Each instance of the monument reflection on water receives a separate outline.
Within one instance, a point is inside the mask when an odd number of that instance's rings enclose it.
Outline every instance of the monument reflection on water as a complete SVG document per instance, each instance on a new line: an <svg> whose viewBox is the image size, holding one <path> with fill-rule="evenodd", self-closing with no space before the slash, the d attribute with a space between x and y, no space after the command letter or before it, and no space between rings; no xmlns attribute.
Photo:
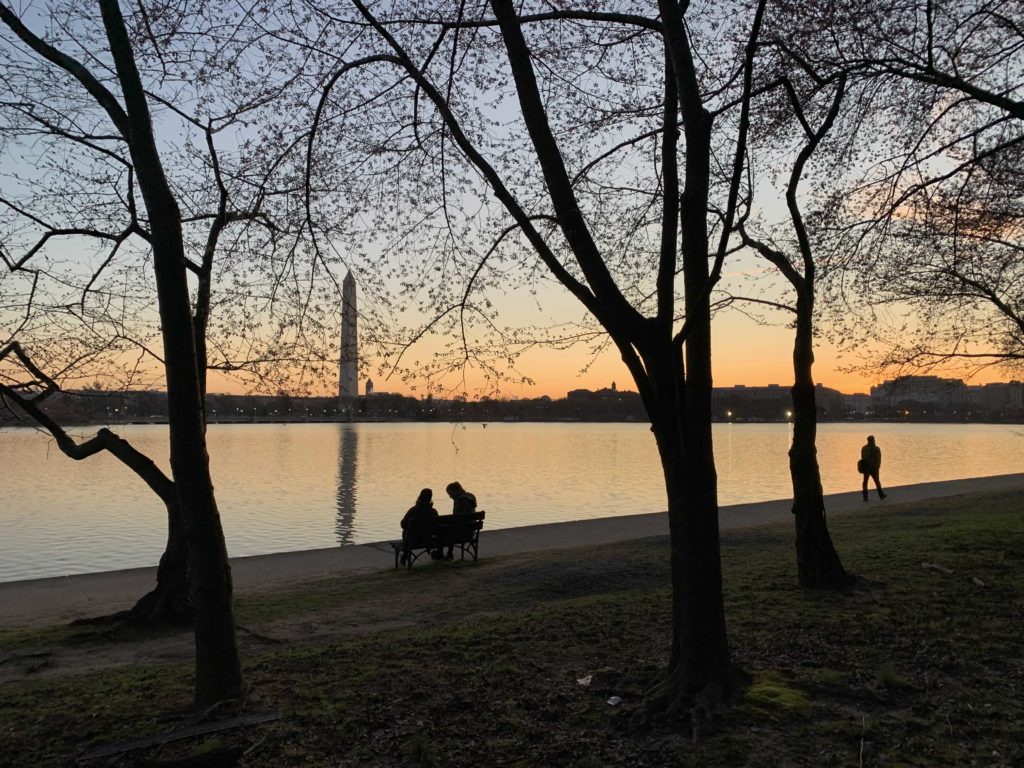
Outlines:
<svg viewBox="0 0 1024 768"><path fill-rule="evenodd" d="M335 528L338 543L342 545L354 543L354 524L357 500L357 483L356 478L359 434L356 424L339 424L337 491L337 513Z"/></svg>
<svg viewBox="0 0 1024 768"><path fill-rule="evenodd" d="M487 529L664 510L664 483L649 426L641 423L496 423L488 424L408 423L294 424L214 424L207 432L212 470L230 555L235 557L387 540L398 537L400 518L424 486L434 489L439 511L448 511L442 488L455 479L474 492L487 513ZM27 429L0 430L0 466L4 466L5 502L0 508L0 581L156 565L166 541L165 509L147 487L113 458L102 454L77 463L66 458L40 433ZM1024 472L1024 436L1016 425L841 424L824 424L819 429L818 452L826 493L858 490L861 479L854 468L866 435L874 433L883 452L882 479L886 489L908 483ZM715 424L714 436L721 505L790 496L787 452L791 433L788 424ZM128 424L117 431L168 469L166 426Z"/></svg>

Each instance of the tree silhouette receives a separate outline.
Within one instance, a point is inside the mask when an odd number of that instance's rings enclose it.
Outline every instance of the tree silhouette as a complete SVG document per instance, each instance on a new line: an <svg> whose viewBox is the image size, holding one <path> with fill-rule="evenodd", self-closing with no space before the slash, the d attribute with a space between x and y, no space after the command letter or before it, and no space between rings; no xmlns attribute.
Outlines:
<svg viewBox="0 0 1024 768"><path fill-rule="evenodd" d="M512 272L525 273L528 286L543 291L552 279L584 306L613 344L632 375L651 422L663 470L671 530L673 634L668 673L647 694L650 711L697 716L720 705L736 688L725 627L719 549L717 487L711 437L711 294L720 275L740 202L751 83L749 70L764 4L714 9L660 3L657 16L626 3L598 11L523 7L496 0L487 9L449 3L393 5L384 14L354 0L358 15L321 17L341 37L359 29L359 45L328 74L309 151L311 178L324 163L350 161L374 182L374 202L383 212L368 229L422 255L439 275L428 292L421 277L407 276L408 285L435 314L423 330L450 331L461 347L461 363L479 360L474 328L500 336L486 292L508 288ZM570 344L574 332L565 332L557 341ZM321 194L307 196L324 206Z"/></svg>
<svg viewBox="0 0 1024 768"><path fill-rule="evenodd" d="M964 3L948 0L900 0L894 3L834 3L827 8L791 8L795 31L789 42L817 70L830 75L842 71L870 88L870 104L863 104L857 161L834 183L836 206L831 223L834 250L846 262L851 280L843 280L843 297L863 310L850 313L847 337L862 346L865 326L884 352L871 356L869 366L902 374L950 364L972 371L991 365L1020 366L1024 337L1020 301L1024 275L1019 267L1022 189L1017 171L1024 141L1024 103L1019 92L1024 78L1024 18L1019 4L997 0ZM883 315L902 317L891 323Z"/></svg>
<svg viewBox="0 0 1024 768"><path fill-rule="evenodd" d="M82 112L82 124L53 125L52 134L68 139L72 145L110 157L106 142L123 142L131 163L121 167L127 178L126 198L131 217L124 229L112 237L93 227L51 225L6 199L7 207L45 230L36 246L17 258L4 254L9 267L19 271L44 252L43 248L54 235L89 235L111 240L113 256L129 236L138 236L149 245L156 291L169 414L170 454L174 489L185 532L195 614L196 658L196 702L202 704L237 696L241 688L241 673L234 632L231 576L208 464L201 383L186 274L185 242L178 200L169 184L154 135L150 101L144 89L124 19L116 0L99 0L99 26L81 30L82 37L97 33L92 42L110 58L90 67L33 33L7 5L0 5L0 19L24 48L18 52L22 62L33 57L64 83L76 85L78 104L106 116L105 128ZM32 106L39 93L26 93L23 112L36 121L46 105ZM121 99L104 83L104 79L118 88ZM135 206L136 191L142 196L142 206ZM105 440L108 450L117 445L115 441ZM27 307L32 307L36 280Z"/></svg>
<svg viewBox="0 0 1024 768"><path fill-rule="evenodd" d="M796 120L782 122L793 123L801 130L801 145L792 162L786 182L785 197L794 256L767 238L750 234L750 224L740 221L742 241L778 269L791 286L795 295L794 304L785 306L795 314L793 360L794 383L791 389L793 409L793 438L788 457L794 496L793 513L795 518L798 579L802 588L847 589L851 582L834 547L826 524L824 496L816 450L817 410L813 373L815 306L818 266L811 237L799 199L799 186L808 162L831 129L839 113L846 88L846 74L840 73L831 84L806 67L802 67L810 96L802 98L793 79L784 73L778 77L779 89ZM807 112L812 110L822 112L817 126ZM780 131L771 131L768 135L777 140ZM820 106L814 103L816 97L824 103Z"/></svg>

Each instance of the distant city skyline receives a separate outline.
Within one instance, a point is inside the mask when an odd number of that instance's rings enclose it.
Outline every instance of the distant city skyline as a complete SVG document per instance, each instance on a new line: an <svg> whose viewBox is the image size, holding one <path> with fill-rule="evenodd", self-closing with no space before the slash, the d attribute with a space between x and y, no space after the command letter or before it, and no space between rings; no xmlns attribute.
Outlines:
<svg viewBox="0 0 1024 768"><path fill-rule="evenodd" d="M546 396L552 399L563 399L571 392L587 390L597 392L614 387L621 393L636 392L635 384L628 374L619 378L602 381L595 381L596 376L570 380L570 384L563 390L545 391L539 382L529 393L521 394L512 391L513 387L488 396L504 399L529 399ZM433 393L435 397L446 397L445 393L430 392L423 386L414 391L400 383L386 390L376 390L371 376L359 377L356 389L360 395L391 394L421 398ZM959 376L944 376L924 374L907 374L900 379L924 379L933 378L950 382L962 382L964 387L969 390L995 385L1021 384L1021 380L1011 376L990 381L979 382ZM743 390L776 389L788 392L792 384L784 381L768 382L745 382L721 384L716 381L713 386L717 390ZM852 389L844 389L822 381L815 382L818 388L832 391L848 396L858 395L868 397L894 380L890 378L871 385L867 385ZM209 393L213 395L239 395L248 393L243 388L230 387L224 389L210 388ZM329 392L311 396L338 396ZM473 393L466 393L470 399L475 399Z"/></svg>
<svg viewBox="0 0 1024 768"><path fill-rule="evenodd" d="M466 421L528 420L533 421L644 421L648 419L637 391L611 383L599 389L573 389L556 398L546 397L515 398L413 397L372 390L356 398L340 401L336 395L307 397L273 394L208 394L206 411L211 423L362 420L413 421L459 420ZM909 376L896 382L891 380L873 388L871 393L846 393L818 384L816 398L820 421L864 420L872 418L920 421L1010 421L1018 424L1024 416L1024 381L966 385L962 380L932 376ZM90 390L84 398L77 391L60 392L47 401L47 412L67 424L138 423L159 423L167 420L166 393L154 390ZM759 386L736 385L711 389L712 418L717 421L742 422L787 421L792 419L792 403L789 386L774 384ZM0 411L0 423L14 419L10 413L6 420Z"/></svg>

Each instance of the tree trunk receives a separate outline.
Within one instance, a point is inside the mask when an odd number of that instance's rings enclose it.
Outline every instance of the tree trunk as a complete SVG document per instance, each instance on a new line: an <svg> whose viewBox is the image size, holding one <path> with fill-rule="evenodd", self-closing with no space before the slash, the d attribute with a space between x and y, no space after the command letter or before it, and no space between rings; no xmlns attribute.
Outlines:
<svg viewBox="0 0 1024 768"><path fill-rule="evenodd" d="M199 383L177 206L168 194L158 215L161 221L154 221L154 264L163 334L170 433L170 462L188 543L189 569L192 578L195 615L196 670L196 704L203 705L238 696L241 691L241 673L235 635L232 601L232 582L223 533L210 475Z"/></svg>
<svg viewBox="0 0 1024 768"><path fill-rule="evenodd" d="M851 579L846 572L834 547L827 527L820 470L816 454L816 438L817 416L815 389L812 372L813 360L812 303L805 286L798 297L796 330L794 348L794 384L791 390L794 417L793 440L789 455L790 470L794 496L793 512L795 517L798 576L800 586L805 588L842 590L849 587Z"/></svg>
<svg viewBox="0 0 1024 768"><path fill-rule="evenodd" d="M201 706L240 696L242 683L232 607L232 581L221 523L214 495L205 438L203 406L186 273L180 211L164 173L154 138L148 106L117 0L100 0L101 10L128 117L130 150L151 225L154 270L163 341L169 420L171 468L186 532L195 614L196 676L195 702Z"/></svg>
<svg viewBox="0 0 1024 768"><path fill-rule="evenodd" d="M672 362L651 378L655 401L647 405L659 451L667 493L670 535L673 600L673 636L667 676L647 693L646 705L649 712L666 714L671 720L687 714L696 728L700 719L717 710L737 691L738 676L731 665L724 613L718 522L717 485L710 430L710 387L706 406L709 416L706 426L689 421L701 408L704 398L699 388L688 383L685 390L686 401L696 400L684 419L680 413L680 396L683 391L683 371L681 361L673 355Z"/></svg>
<svg viewBox="0 0 1024 768"><path fill-rule="evenodd" d="M153 590L141 597L131 609L107 618L148 626L179 626L192 624L193 608L187 557L188 550L183 520L175 487L150 458L134 449L127 441L105 428L99 431L93 442L101 445L136 473L162 500L167 511L168 529L167 542L157 568L156 585ZM77 448L80 456L89 444ZM58 440L58 444L70 439L63 435Z"/></svg>
<svg viewBox="0 0 1024 768"><path fill-rule="evenodd" d="M679 203L685 304L685 334L672 339L670 318L666 322L668 334L663 343L653 342L642 354L650 385L647 406L656 438L666 484L670 530L673 591L673 640L667 677L647 694L648 711L662 711L672 718L688 712L696 729L699 718L719 709L737 689L737 676L731 665L724 613L718 520L717 485L711 428L711 359L710 280L707 218L710 171L712 116L697 104L689 105L689 118L684 122L687 152L685 180Z"/></svg>
<svg viewBox="0 0 1024 768"><path fill-rule="evenodd" d="M124 617L128 622L149 626L185 626L193 624L194 614L188 568L188 552L182 517L175 497L172 503L167 505L168 521L168 535L166 547L159 561L155 588L140 598Z"/></svg>

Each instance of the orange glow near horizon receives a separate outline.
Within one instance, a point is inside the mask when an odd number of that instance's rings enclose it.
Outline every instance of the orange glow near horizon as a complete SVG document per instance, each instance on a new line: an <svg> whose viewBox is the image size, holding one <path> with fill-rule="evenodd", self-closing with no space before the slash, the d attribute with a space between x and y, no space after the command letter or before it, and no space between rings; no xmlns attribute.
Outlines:
<svg viewBox="0 0 1024 768"><path fill-rule="evenodd" d="M759 326L749 323L716 325L713 358L714 385L718 387L779 385L788 386L792 381L792 330L783 327ZM498 392L488 392L491 397L514 399L534 398L546 395L554 399L564 398L568 391L576 389L601 389L615 384L619 390L635 390L636 386L614 349L610 349L593 361L584 350L563 351L548 348L532 350L521 358L518 371L533 380L535 385L503 382ZM842 370L851 366L855 361L839 357L832 347L821 341L816 349L815 382L846 394L867 393L886 377ZM414 391L399 379L387 380L379 376L372 363L360 373L359 392L363 393L367 377L373 379L375 392L387 392L417 397L425 395L428 389L421 383ZM248 390L238 382L211 371L209 382L210 393L245 394ZM994 368L970 379L970 384L981 384L1010 379ZM472 399L480 394L482 383L469 375L467 395ZM958 378L963 376L954 371L935 371L936 375ZM327 396L338 394L335 389L316 394ZM441 391L434 394L442 397L449 393Z"/></svg>

